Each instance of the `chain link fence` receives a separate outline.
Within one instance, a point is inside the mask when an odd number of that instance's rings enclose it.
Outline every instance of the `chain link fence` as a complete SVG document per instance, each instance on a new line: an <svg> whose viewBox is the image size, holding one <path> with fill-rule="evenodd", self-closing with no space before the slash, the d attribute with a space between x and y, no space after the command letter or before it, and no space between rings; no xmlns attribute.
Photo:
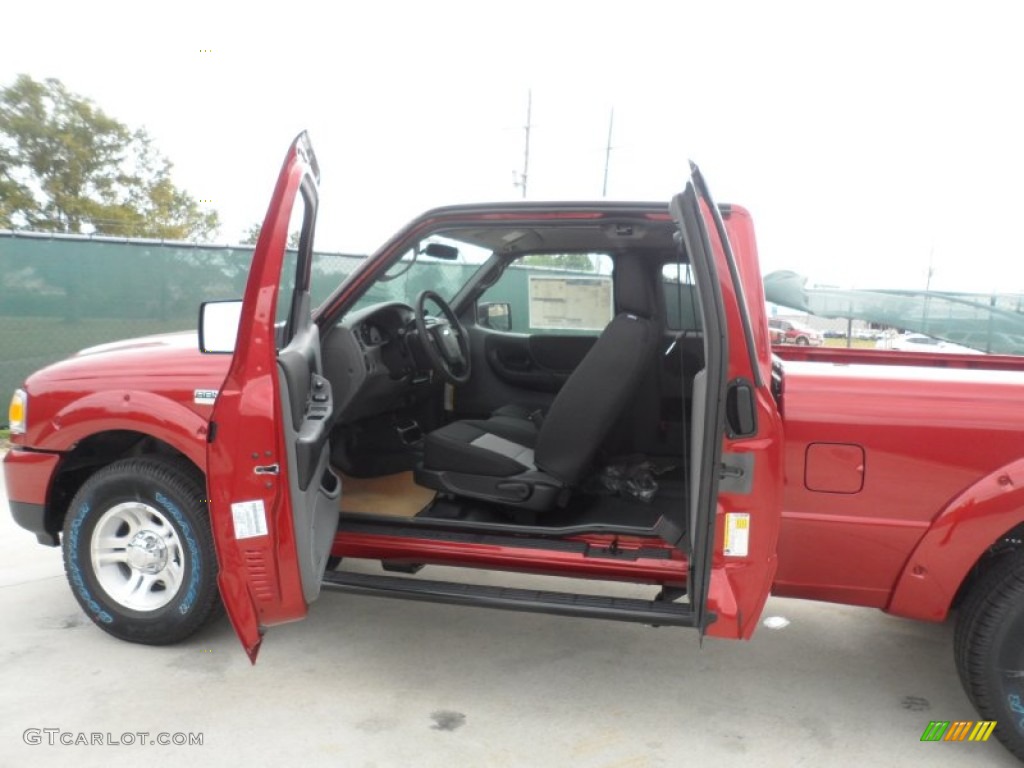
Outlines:
<svg viewBox="0 0 1024 768"><path fill-rule="evenodd" d="M252 256L252 246L204 246L176 243L0 231L0 395L5 403L30 373L90 346L145 335L196 329L200 302L208 300L242 298ZM362 261L360 256L317 252L314 262L313 301L315 307ZM6 424L6 407L0 421Z"/></svg>
<svg viewBox="0 0 1024 768"><path fill-rule="evenodd" d="M148 335L196 329L200 304L205 301L242 298L252 258L252 246L208 246L152 241L0 231L0 396L5 404L12 393L33 372L91 346ZM551 301L542 289L559 292L559 306L572 306L573 291L603 296L605 317L589 325L581 320L577 325L592 334L612 315L610 275L536 265L515 265L484 293L484 301L505 304L507 330L520 333L573 332L573 318L562 318L551 327ZM424 264L372 285L363 302L401 301L410 304L421 291L428 288L451 298L480 266L466 263L441 262ZM313 260L312 289L313 307L323 302L363 260L362 256L317 252ZM678 279L665 281L665 298L671 326L678 330L692 327L685 318L696 317L691 285ZM6 408L0 417L0 426L6 424Z"/></svg>

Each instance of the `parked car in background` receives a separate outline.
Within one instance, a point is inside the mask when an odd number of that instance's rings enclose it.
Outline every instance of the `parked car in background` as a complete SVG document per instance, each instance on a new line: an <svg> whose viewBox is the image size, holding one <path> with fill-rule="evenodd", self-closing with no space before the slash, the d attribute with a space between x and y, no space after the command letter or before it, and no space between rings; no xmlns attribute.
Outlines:
<svg viewBox="0 0 1024 768"><path fill-rule="evenodd" d="M876 345L879 348L901 351L954 354L958 353L977 354L978 350L948 341L918 333L908 333L889 338L884 338L879 340Z"/></svg>
<svg viewBox="0 0 1024 768"><path fill-rule="evenodd" d="M769 318L769 327L772 344L795 344L803 346L820 346L824 344L824 337L822 333L816 330L792 320Z"/></svg>
<svg viewBox="0 0 1024 768"><path fill-rule="evenodd" d="M876 340L883 338L884 334L882 331L868 328L869 329L861 329L854 331L853 338L861 340Z"/></svg>

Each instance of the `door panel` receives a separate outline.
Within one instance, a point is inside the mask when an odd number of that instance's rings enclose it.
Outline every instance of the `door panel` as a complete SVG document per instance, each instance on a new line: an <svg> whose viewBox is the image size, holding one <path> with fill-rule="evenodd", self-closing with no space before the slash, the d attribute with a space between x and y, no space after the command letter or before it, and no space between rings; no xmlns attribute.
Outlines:
<svg viewBox="0 0 1024 768"><path fill-rule="evenodd" d="M212 526L220 565L218 579L226 611L250 659L255 661L265 627L305 617L308 604L316 598L337 520L340 483L328 468L328 441L333 405L329 384L322 375L319 333L311 318L309 295L313 234L317 203L317 167L308 139L303 133L289 150L255 249L243 303L234 354L212 413L208 442L207 471ZM293 273L284 253L294 213L299 214L300 241Z"/></svg>
<svg viewBox="0 0 1024 768"><path fill-rule="evenodd" d="M303 597L307 605L317 598L339 518L340 482L330 469L328 437L332 423L333 403L330 384L321 374L318 328L311 322L278 356L280 391L282 410L302 404L301 416L297 423L286 418L282 421L283 443L290 470L287 474L288 490L292 503L292 521ZM301 375L296 376L295 368L302 368ZM296 379L300 382L296 389L291 382Z"/></svg>
<svg viewBox="0 0 1024 768"><path fill-rule="evenodd" d="M515 387L553 393L558 391L596 342L596 336L569 336L540 335L532 336L496 334L488 336L485 342L485 355L488 365L495 375L507 384Z"/></svg>
<svg viewBox="0 0 1024 768"><path fill-rule="evenodd" d="M569 335L508 333L496 331L471 324L463 317L470 341L473 374L470 381L456 390L453 409L459 417L485 416L500 407L511 403L546 409L569 376L596 341L596 335Z"/></svg>
<svg viewBox="0 0 1024 768"><path fill-rule="evenodd" d="M583 335L568 335L564 336L548 335L536 335L530 337L530 353L537 366L565 374L571 373L589 352L597 340L597 336Z"/></svg>

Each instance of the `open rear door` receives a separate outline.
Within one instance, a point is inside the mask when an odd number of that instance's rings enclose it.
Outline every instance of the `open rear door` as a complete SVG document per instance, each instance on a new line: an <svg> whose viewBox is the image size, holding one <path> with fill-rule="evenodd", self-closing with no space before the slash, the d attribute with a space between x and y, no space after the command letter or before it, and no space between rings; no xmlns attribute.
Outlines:
<svg viewBox="0 0 1024 768"><path fill-rule="evenodd" d="M255 662L264 627L305 617L308 604L316 599L337 525L340 481L330 472L328 439L334 411L330 385L322 373L319 331L311 319L309 294L313 236L317 207L318 167L305 132L290 147L256 246L243 302L232 361L212 412L207 457L211 518L219 563L219 586L228 615L250 659ZM286 250L290 233L300 232L299 251Z"/></svg>
<svg viewBox="0 0 1024 768"><path fill-rule="evenodd" d="M753 632L774 578L782 492L782 444L781 421L771 387L771 356L758 263L749 214L738 208L726 208L724 215L714 203L696 166L692 166L691 180L670 206L682 236L682 245L693 268L703 323L705 366L694 378L688 449L690 487L688 505L662 521L660 533L689 554L688 596L699 632L722 637L749 637ZM742 250L733 252L733 239Z"/></svg>

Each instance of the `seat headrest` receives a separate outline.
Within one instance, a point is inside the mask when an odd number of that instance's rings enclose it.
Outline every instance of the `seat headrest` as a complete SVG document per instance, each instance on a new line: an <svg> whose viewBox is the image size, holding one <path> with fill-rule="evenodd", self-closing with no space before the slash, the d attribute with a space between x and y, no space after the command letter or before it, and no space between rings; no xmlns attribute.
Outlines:
<svg viewBox="0 0 1024 768"><path fill-rule="evenodd" d="M655 304L650 277L642 262L639 258L632 258L625 256L619 256L615 263L614 276L614 283L617 312L633 314L640 317L649 318L655 314Z"/></svg>

